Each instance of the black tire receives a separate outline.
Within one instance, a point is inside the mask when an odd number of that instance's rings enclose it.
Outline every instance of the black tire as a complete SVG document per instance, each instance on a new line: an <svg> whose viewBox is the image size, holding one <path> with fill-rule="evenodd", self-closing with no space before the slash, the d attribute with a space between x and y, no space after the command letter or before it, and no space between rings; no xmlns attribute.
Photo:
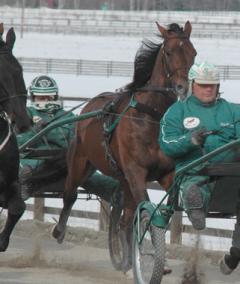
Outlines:
<svg viewBox="0 0 240 284"><path fill-rule="evenodd" d="M109 229L108 240L109 249L110 257L113 267L117 270L122 270L124 258L124 245L125 247L124 241L121 236L120 229L120 219L122 211L122 207L112 207L110 217Z"/></svg>
<svg viewBox="0 0 240 284"><path fill-rule="evenodd" d="M109 231L108 236L108 241L110 257L113 266L116 270L126 272L132 267L131 261L132 259L132 255L131 257L132 250L128 248L128 243L126 237L126 233L121 230L120 227L120 221L122 213L122 208L119 206L114 206L116 207L112 207L110 215Z"/></svg>
<svg viewBox="0 0 240 284"><path fill-rule="evenodd" d="M165 257L166 246L165 241L165 230L157 227L153 225L149 225L148 229L139 247L137 236L135 228L133 234L133 253L132 251L133 259L132 258L133 265L133 269L135 284L160 284L164 273ZM142 233L148 224L151 217L148 211L143 210L140 215L140 229Z"/></svg>

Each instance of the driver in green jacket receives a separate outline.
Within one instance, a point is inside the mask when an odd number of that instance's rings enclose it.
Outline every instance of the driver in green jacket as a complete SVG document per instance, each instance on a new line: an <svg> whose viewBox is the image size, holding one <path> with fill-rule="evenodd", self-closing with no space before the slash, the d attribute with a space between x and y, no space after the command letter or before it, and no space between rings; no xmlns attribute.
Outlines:
<svg viewBox="0 0 240 284"><path fill-rule="evenodd" d="M17 139L19 146L26 142L41 130L49 124L53 119L62 118L60 117L68 118L76 116L72 112L66 113L62 107L62 103L59 97L58 92L58 88L57 84L54 79L46 75L42 75L35 78L30 85L29 90L31 105L28 109L29 116L31 117L33 126L32 129L24 133L17 135ZM67 148L69 144L70 140L73 136L74 132L74 123L70 123L58 127L53 129L47 133L31 147L39 149L63 148ZM21 159L20 164L20 169L29 170L36 167L42 162L41 160L25 159Z"/></svg>
<svg viewBox="0 0 240 284"><path fill-rule="evenodd" d="M175 161L177 170L204 155L240 137L240 105L234 104L227 101L219 96L220 77L219 72L215 66L207 62L193 65L189 72L190 88L190 95L183 101L178 101L170 107L161 120L159 140L161 150L168 156L172 157ZM212 189L214 185L210 181L208 176L201 176L198 172L200 168L205 166L206 164L193 169L182 177L179 183L180 191L180 204L186 212L193 226L197 230L201 230L205 228L205 220ZM219 161L232 161L237 159L236 154L232 150L228 150L212 158L208 163L216 163ZM233 236L232 244L240 259L240 224L236 224ZM224 260L226 265L223 273L231 271L236 267L238 262L233 265L229 263L226 256Z"/></svg>

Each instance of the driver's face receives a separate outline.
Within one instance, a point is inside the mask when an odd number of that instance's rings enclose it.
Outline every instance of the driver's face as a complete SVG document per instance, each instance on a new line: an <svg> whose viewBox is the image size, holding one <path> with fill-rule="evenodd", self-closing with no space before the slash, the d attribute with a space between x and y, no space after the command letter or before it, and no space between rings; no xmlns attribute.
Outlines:
<svg viewBox="0 0 240 284"><path fill-rule="evenodd" d="M218 85L216 84L199 84L195 82L193 82L193 95L198 98L201 102L206 103L206 104L211 103L215 101L217 96L217 91Z"/></svg>
<svg viewBox="0 0 240 284"><path fill-rule="evenodd" d="M36 102L40 101L38 102L43 101L53 101L54 100L54 96L34 96L34 101Z"/></svg>

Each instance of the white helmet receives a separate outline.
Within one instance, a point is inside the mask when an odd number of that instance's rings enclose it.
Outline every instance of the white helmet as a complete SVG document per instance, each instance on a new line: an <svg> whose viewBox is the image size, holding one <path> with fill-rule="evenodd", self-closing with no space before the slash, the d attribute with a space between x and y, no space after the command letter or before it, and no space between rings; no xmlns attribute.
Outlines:
<svg viewBox="0 0 240 284"><path fill-rule="evenodd" d="M199 64L197 63L194 64L189 71L189 76L188 76L190 81L193 81L199 84L220 84L220 75L219 71L216 67L216 66L212 64L205 61L205 62Z"/></svg>

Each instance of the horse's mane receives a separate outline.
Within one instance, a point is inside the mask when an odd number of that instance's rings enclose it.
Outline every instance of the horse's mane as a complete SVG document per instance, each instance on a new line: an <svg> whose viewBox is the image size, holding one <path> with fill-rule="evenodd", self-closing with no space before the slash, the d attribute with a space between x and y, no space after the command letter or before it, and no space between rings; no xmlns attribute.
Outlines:
<svg viewBox="0 0 240 284"><path fill-rule="evenodd" d="M133 81L124 87L127 89L132 91L145 85L149 80L152 74L152 73L155 63L157 56L162 45L162 43L156 43L147 39L145 39L136 54L134 64L134 68ZM169 32L177 33L179 35L184 35L183 27L182 29L178 24L174 23L173 23L167 26L168 33Z"/></svg>

